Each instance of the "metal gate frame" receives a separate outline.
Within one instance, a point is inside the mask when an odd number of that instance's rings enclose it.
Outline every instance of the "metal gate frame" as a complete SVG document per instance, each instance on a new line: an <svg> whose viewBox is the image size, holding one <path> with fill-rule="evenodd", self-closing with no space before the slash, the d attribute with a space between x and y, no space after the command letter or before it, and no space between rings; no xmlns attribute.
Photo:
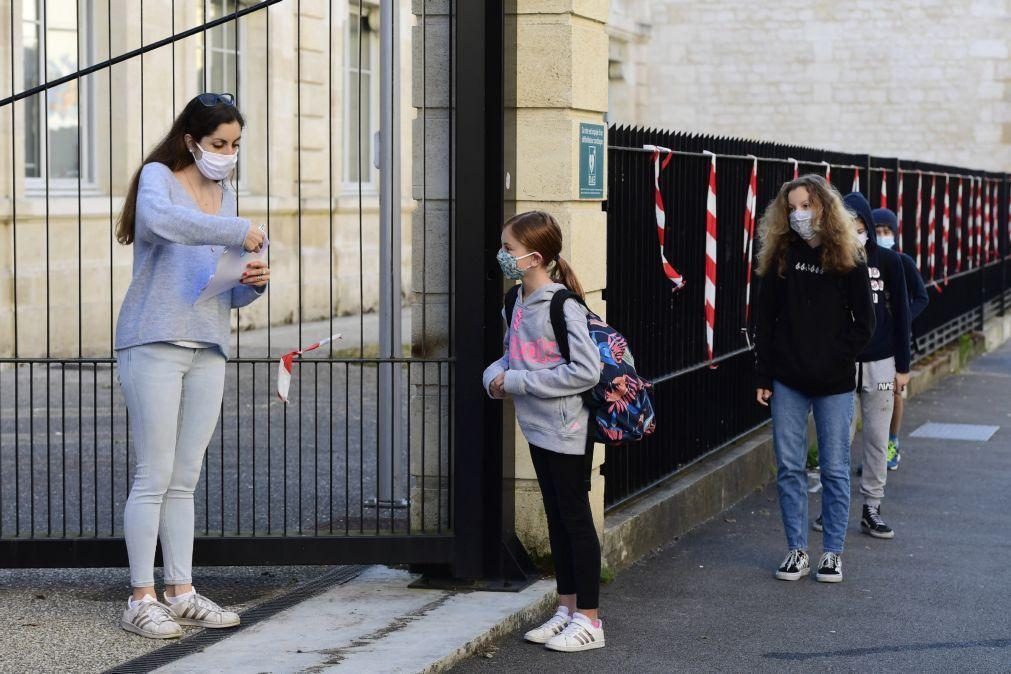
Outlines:
<svg viewBox="0 0 1011 674"><path fill-rule="evenodd" d="M435 576L449 576L459 579L494 578L514 590L512 581L528 578L532 567L513 530L513 493L503 488L504 464L512 461L511 450L502 447L502 410L481 393L480 380L484 365L500 354L499 282L489 263L497 250L504 195L503 138L504 0L452 3L456 71L454 79L456 132L451 153L455 166L452 188L452 258L456 273L453 284L450 366L453 383L451 400L453 461L450 497L453 531L439 534L309 536L197 536L193 563L200 565L275 565L317 563L408 563ZM127 556L122 537L69 538L0 538L0 566L18 568L126 566ZM122 62L285 0L266 0L217 19L1 100L0 107ZM456 317L480 317L475 320L460 320Z"/></svg>

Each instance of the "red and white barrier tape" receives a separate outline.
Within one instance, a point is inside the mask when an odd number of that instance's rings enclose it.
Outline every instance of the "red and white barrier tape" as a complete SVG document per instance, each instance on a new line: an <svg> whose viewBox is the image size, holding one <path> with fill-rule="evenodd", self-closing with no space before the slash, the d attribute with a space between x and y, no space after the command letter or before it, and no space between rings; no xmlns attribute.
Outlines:
<svg viewBox="0 0 1011 674"><path fill-rule="evenodd" d="M949 274L949 240L950 218L950 176L945 176L945 187L943 207L942 230L942 266L943 282L945 286L948 284Z"/></svg>
<svg viewBox="0 0 1011 674"><path fill-rule="evenodd" d="M716 155L707 151L711 156L708 185L706 227L706 273L704 299L705 303L706 335L707 350L711 368L715 367L714 362L714 340L716 309L717 247Z"/></svg>
<svg viewBox="0 0 1011 674"><path fill-rule="evenodd" d="M673 157L672 150L654 145L644 145L643 148L652 152L652 161L654 165L654 192L656 227L661 264L665 276L673 285L673 291L678 291L684 287L685 281L682 275L670 264L665 255L664 248L666 225L665 209L659 184L660 173L668 166ZM667 154L661 165L660 157L661 152Z"/></svg>
<svg viewBox="0 0 1011 674"><path fill-rule="evenodd" d="M931 283L936 285L936 256L935 252L936 226L936 176L932 176L931 181L929 203L929 210L927 222L927 238L928 260L929 278Z"/></svg>
<svg viewBox="0 0 1011 674"><path fill-rule="evenodd" d="M962 228L964 227L963 214L963 179L959 176L956 202L955 223L956 251L956 273L960 273L962 269L962 243L963 239Z"/></svg>
<svg viewBox="0 0 1011 674"><path fill-rule="evenodd" d="M897 228L897 248L899 252L903 252L903 192L904 176L902 171L898 169L897 176Z"/></svg>
<svg viewBox="0 0 1011 674"><path fill-rule="evenodd" d="M922 183L923 173L918 171L917 191L915 215L915 223L916 233L915 242L917 267L922 273L923 269L922 212Z"/></svg>
<svg viewBox="0 0 1011 674"><path fill-rule="evenodd" d="M339 333L327 338L299 350L289 352L280 357L277 378L277 394L280 400L286 403L288 402L288 395L292 373L292 365L295 358L299 357L304 353L314 350L332 341L343 338Z"/></svg>
<svg viewBox="0 0 1011 674"><path fill-rule="evenodd" d="M749 180L744 217L744 259L746 275L745 320L745 330L750 320L750 300L752 273L754 231L757 208L757 179L758 161L756 156L753 160L751 175Z"/></svg>
<svg viewBox="0 0 1011 674"><path fill-rule="evenodd" d="M851 192L860 192L860 171L858 166L854 170L854 177Z"/></svg>

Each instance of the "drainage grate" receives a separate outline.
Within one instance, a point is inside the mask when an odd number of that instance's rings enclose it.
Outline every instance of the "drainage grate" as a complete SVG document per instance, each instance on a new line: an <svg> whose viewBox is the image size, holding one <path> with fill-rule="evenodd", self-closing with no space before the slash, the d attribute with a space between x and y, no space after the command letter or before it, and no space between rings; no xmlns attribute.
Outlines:
<svg viewBox="0 0 1011 674"><path fill-rule="evenodd" d="M241 625L235 629L225 630L206 629L172 644L108 669L104 674L145 674L186 656L202 650L301 602L320 594L331 588L351 581L367 569L368 565L343 566L295 588L291 591L241 613Z"/></svg>
<svg viewBox="0 0 1011 674"><path fill-rule="evenodd" d="M986 442L999 430L999 426L940 423L928 422L912 432L911 437L952 440Z"/></svg>

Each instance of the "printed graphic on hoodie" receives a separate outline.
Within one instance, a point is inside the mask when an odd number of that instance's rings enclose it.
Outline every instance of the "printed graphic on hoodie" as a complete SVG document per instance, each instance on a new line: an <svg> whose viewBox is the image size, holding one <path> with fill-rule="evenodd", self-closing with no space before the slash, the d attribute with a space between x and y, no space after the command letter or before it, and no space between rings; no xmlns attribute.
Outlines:
<svg viewBox="0 0 1011 674"><path fill-rule="evenodd" d="M884 282L881 278L880 270L876 267L869 267L868 270L870 280L870 284L872 292L872 300L874 304L878 304L880 301L880 297L884 295L885 291L885 286Z"/></svg>
<svg viewBox="0 0 1011 674"><path fill-rule="evenodd" d="M523 307L517 304L514 310L509 349L511 359L518 361L536 362L540 364L553 365L562 362L560 351L556 342L540 337L534 341L522 341L519 336L521 332L520 328L523 316Z"/></svg>

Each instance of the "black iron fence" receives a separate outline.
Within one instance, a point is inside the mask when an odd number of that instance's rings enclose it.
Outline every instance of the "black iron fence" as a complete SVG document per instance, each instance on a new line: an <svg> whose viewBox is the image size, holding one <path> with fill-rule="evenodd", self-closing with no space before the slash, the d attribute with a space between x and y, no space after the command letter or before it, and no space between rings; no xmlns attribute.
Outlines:
<svg viewBox="0 0 1011 674"><path fill-rule="evenodd" d="M609 131L608 226L607 319L628 337L641 373L654 382L658 423L655 435L640 445L607 449L605 503L610 509L641 493L695 461L767 423L767 411L755 403L746 306L747 267L743 219L754 158L758 158L756 222L781 185L798 173L828 173L830 181L843 195L853 190L855 179L872 204L898 210L899 179L902 183L902 250L919 259L932 303L912 326L919 358L980 327L985 318L1003 311L1008 295L1009 234L1008 225L1009 180L1006 174L760 142L617 126ZM710 364L707 349L705 306L707 202L711 156L716 155L717 248L714 359ZM656 226L653 154L644 145L659 146L674 151L658 183L666 215L665 256L687 281L677 293L662 271ZM948 187L948 245L944 247L945 198ZM969 200L983 186L979 209ZM930 215L930 188L934 180L934 217ZM757 294L757 277L752 281L751 298ZM962 202L957 201L959 179L962 183ZM974 239L968 237L971 216ZM935 229L931 248L930 227Z"/></svg>
<svg viewBox="0 0 1011 674"><path fill-rule="evenodd" d="M4 45L0 105L0 391L0 566L123 565L123 510L136 457L115 369L113 325L130 276L130 250L114 243L114 227L129 177L189 99L201 91L230 91L247 119L235 188L239 214L270 229L272 281L264 298L235 317L221 416L197 489L197 564L377 562L452 565L457 576L510 575L497 557L503 535L501 481L477 479L497 467L501 444L458 453L456 436L496 435L499 425L483 406L458 415L458 375L474 380L486 361L483 323L454 320L486 311L484 265L485 232L456 233L456 223L499 221L501 210L500 148L486 139L501 137L502 3L390 3L320 0L89 1L12 0ZM345 337L296 361L289 405L274 396L278 356L336 333ZM399 180L413 158L414 180Z"/></svg>

